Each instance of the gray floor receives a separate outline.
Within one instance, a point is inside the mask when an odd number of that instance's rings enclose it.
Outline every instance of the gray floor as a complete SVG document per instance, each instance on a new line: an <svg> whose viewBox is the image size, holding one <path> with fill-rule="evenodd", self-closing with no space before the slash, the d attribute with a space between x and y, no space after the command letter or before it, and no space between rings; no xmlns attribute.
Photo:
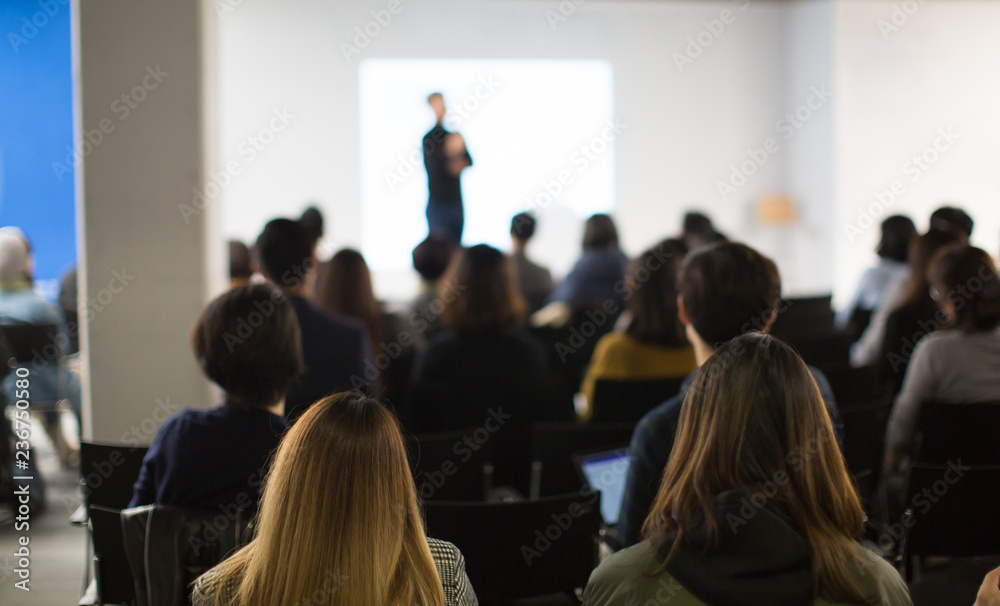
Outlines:
<svg viewBox="0 0 1000 606"><path fill-rule="evenodd" d="M80 597L85 565L85 529L69 525L69 518L80 502L80 492L77 472L61 469L49 442L41 438L33 441L34 449L32 456L37 459L46 482L46 511L30 520L30 529L26 532L16 532L12 518L6 506L0 514L0 603L4 606L69 606L76 605ZM13 554L22 535L29 537L30 559L30 592L15 588L14 583L20 579L13 572L15 561Z"/></svg>

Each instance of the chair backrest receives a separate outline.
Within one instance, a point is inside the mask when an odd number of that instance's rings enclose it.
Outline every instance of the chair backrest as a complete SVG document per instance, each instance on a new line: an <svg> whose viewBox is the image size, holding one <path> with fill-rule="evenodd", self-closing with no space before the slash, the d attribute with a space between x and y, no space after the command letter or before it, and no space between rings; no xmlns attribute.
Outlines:
<svg viewBox="0 0 1000 606"><path fill-rule="evenodd" d="M425 500L475 501L484 499L492 487L490 480L496 449L495 441L490 439L489 432L482 428L471 428L460 430L435 433L410 435L406 437L408 454L418 494Z"/></svg>
<svg viewBox="0 0 1000 606"><path fill-rule="evenodd" d="M538 494L544 496L561 495L579 491L584 482L576 472L572 456L579 452L606 448L610 450L628 446L635 424L631 423L586 423L588 424L543 422L534 424L532 432L532 461L541 464L539 470L540 475L532 480L537 480Z"/></svg>
<svg viewBox="0 0 1000 606"><path fill-rule="evenodd" d="M532 501L496 503L463 503L427 502L425 506L428 536L452 542L462 551L470 580L482 602L501 601L562 592L570 593L585 586L596 564L596 539L600 529L599 493L587 492Z"/></svg>
<svg viewBox="0 0 1000 606"><path fill-rule="evenodd" d="M59 343L59 327L55 325L38 325L22 323L12 323L3 325L3 333L9 346L11 355L18 364L26 364L36 359L58 362L62 352Z"/></svg>
<svg viewBox="0 0 1000 606"><path fill-rule="evenodd" d="M135 586L125 549L120 517L121 509L92 504L88 509L90 527L92 532L94 572L99 604L123 604L136 605Z"/></svg>
<svg viewBox="0 0 1000 606"><path fill-rule="evenodd" d="M826 373L849 367L850 363L850 350L853 340L850 335L832 330L817 329L815 330L806 330L791 333L779 332L772 333L796 350L806 363L816 367Z"/></svg>
<svg viewBox="0 0 1000 606"><path fill-rule="evenodd" d="M951 404L930 402L922 404L914 442L913 457L907 490L909 508L904 516L903 525L910 528L903 542L903 560L913 555L935 555L957 557L970 557L1000 554L1000 545L995 538L1000 535L1000 453L995 440L1000 433L1000 402Z"/></svg>
<svg viewBox="0 0 1000 606"><path fill-rule="evenodd" d="M849 408L861 406L881 399L889 394L886 385L881 379L878 366L856 367L842 367L824 371L836 401L838 408Z"/></svg>
<svg viewBox="0 0 1000 606"><path fill-rule="evenodd" d="M109 508L122 509L128 506L132 498L134 485L138 477L147 448L136 446L108 445L82 442L80 446L81 480L84 486L84 502L88 505L98 505Z"/></svg>
<svg viewBox="0 0 1000 606"><path fill-rule="evenodd" d="M197 578L216 565L249 540L248 527L257 510L234 510L231 514L213 510L157 505L126 509L120 512L120 523L124 539L124 547L135 584L136 606L188 606L191 585Z"/></svg>
<svg viewBox="0 0 1000 606"><path fill-rule="evenodd" d="M819 295L821 296L790 298L783 299L781 310L774 323L773 329L776 333L799 332L806 330L832 330L835 316L832 306L832 294Z"/></svg>
<svg viewBox="0 0 1000 606"><path fill-rule="evenodd" d="M851 400L848 405L840 406L840 397L837 398L841 418L844 424L844 455L848 469L854 479L858 492L862 499L863 503L867 504L879 480L884 452L885 433L892 404L890 396L881 396L873 400L860 402Z"/></svg>
<svg viewBox="0 0 1000 606"><path fill-rule="evenodd" d="M596 423L636 423L648 412L656 406L679 393L684 377L665 378L634 380L597 379L595 383L592 407L592 421Z"/></svg>

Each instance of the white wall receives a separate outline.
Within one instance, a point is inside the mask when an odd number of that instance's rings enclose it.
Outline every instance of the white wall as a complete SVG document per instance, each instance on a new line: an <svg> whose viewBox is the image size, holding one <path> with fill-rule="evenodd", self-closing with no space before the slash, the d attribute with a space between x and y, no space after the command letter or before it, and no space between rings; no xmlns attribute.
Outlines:
<svg viewBox="0 0 1000 606"><path fill-rule="evenodd" d="M926 229L930 213L944 202L955 202L977 219L972 241L995 256L1000 248L1000 180L996 177L1000 161L1000 35L1000 3L970 1L911 3L865 0L836 3L835 49L837 102L836 133L836 220L834 228L837 291L847 295L864 267L874 261L873 251L878 239L878 221L851 241L844 231L844 224L858 225L859 211L875 202L874 190L885 191L898 179L905 190L888 210L912 216L920 229ZM905 163L934 143L940 128L951 129L960 137L919 175ZM919 8L910 16L902 12L902 5ZM898 32L892 18L897 7Z"/></svg>

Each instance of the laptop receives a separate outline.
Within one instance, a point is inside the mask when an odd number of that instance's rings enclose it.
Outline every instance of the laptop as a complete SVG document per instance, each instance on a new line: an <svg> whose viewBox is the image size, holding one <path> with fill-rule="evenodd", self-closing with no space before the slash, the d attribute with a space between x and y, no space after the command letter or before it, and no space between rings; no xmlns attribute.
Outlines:
<svg viewBox="0 0 1000 606"><path fill-rule="evenodd" d="M613 450L606 450L585 452L574 454L573 459L581 479L587 483L593 490L600 491L600 508L603 519L606 525L613 526L618 522L622 504L628 470L631 463L631 457L628 448L620 448Z"/></svg>

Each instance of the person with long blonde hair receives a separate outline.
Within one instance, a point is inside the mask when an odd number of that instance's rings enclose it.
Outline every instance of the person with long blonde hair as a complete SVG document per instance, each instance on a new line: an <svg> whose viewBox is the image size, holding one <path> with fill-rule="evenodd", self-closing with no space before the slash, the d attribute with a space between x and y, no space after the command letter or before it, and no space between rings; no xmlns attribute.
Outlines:
<svg viewBox="0 0 1000 606"><path fill-rule="evenodd" d="M799 356L781 341L758 332L738 337L719 348L700 369L683 402L677 436L655 500L643 527L644 540L604 561L592 575L585 592L584 606L606 606L670 602L671 606L710 604L717 606L844 604L899 606L911 604L906 586L894 568L857 542L863 531L863 511L835 439L832 423L813 376Z"/></svg>
<svg viewBox="0 0 1000 606"><path fill-rule="evenodd" d="M426 537L400 428L394 416L380 402L353 392L332 395L312 404L282 440L264 487L254 540L196 581L192 599L195 606L304 606L308 604L394 606L476 606L478 602L465 573L463 556L454 545Z"/></svg>

